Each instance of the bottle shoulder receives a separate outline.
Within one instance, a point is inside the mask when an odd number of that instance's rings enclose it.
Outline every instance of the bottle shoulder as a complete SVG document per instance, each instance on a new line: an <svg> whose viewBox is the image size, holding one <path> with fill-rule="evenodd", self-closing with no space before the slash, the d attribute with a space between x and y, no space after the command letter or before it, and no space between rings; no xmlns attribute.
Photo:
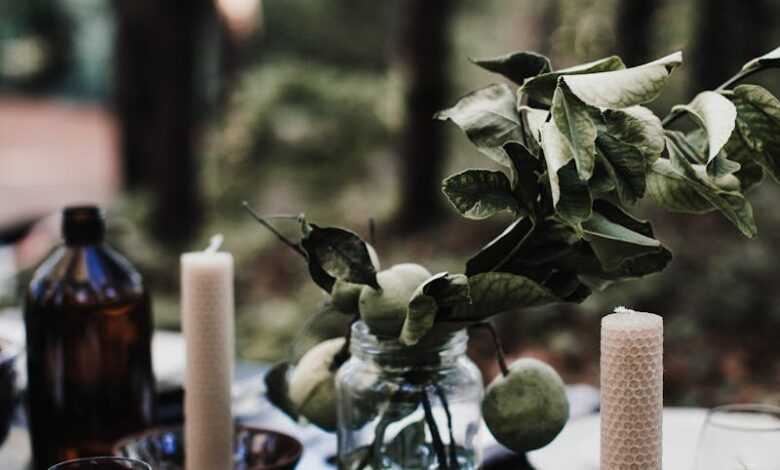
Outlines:
<svg viewBox="0 0 780 470"><path fill-rule="evenodd" d="M112 303L135 299L147 295L142 278L126 258L105 244L81 246L59 246L47 257L35 271L27 291L27 301L48 304L79 304Z"/></svg>

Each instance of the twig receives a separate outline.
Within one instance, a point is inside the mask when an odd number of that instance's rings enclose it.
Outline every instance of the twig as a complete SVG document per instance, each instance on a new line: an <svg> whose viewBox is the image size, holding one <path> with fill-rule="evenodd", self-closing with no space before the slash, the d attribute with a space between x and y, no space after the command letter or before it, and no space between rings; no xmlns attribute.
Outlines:
<svg viewBox="0 0 780 470"><path fill-rule="evenodd" d="M255 220L267 229L273 234L282 242L306 259L308 258L306 253L298 244L291 241L279 232L262 217L257 214L251 207L247 201L243 201L242 205L250 214Z"/></svg>
<svg viewBox="0 0 780 470"><path fill-rule="evenodd" d="M457 454L457 448L454 435L452 414L451 413L445 391L443 389L438 383L434 383L434 385L437 395L443 406L447 419L447 423L450 441L449 450L449 454L451 470L460 470Z"/></svg>
<svg viewBox="0 0 780 470"><path fill-rule="evenodd" d="M741 70L736 74L725 81L714 90L716 92L720 92L728 89L740 81L745 79L765 69L765 68L758 64L755 68ZM678 109L670 112L662 121L662 126L666 127L675 121L683 115L684 111Z"/></svg>
<svg viewBox="0 0 780 470"><path fill-rule="evenodd" d="M372 216L370 219L369 217L369 239L372 246L376 246L376 227L375 220Z"/></svg>
<svg viewBox="0 0 780 470"><path fill-rule="evenodd" d="M425 389L421 393L421 400L425 415L425 419L431 433L434 449L436 453L439 466L442 470L449 470L449 466L447 462L447 457L439 431L432 412L431 404Z"/></svg>
<svg viewBox="0 0 780 470"><path fill-rule="evenodd" d="M486 329L491 333L496 351L496 356L502 375L506 376L510 373L506 362L505 353L502 345L494 326L488 322L480 322L472 325L468 328L482 328Z"/></svg>

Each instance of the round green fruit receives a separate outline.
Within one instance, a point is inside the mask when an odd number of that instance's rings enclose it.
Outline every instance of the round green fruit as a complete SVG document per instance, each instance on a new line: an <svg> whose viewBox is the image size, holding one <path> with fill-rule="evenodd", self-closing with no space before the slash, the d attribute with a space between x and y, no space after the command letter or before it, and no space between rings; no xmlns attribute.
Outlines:
<svg viewBox="0 0 780 470"><path fill-rule="evenodd" d="M359 310L361 318L368 326L372 334L384 337L397 337L400 333L406 314L409 301L417 287L432 275L424 267L414 264L406 263L394 266L377 274L377 280L381 290L377 290L369 286L364 286L359 297Z"/></svg>
<svg viewBox="0 0 780 470"><path fill-rule="evenodd" d="M363 285L337 279L334 284L331 290L331 299L334 306L340 311L347 313L357 313L359 298ZM377 254L375 250L370 244L366 244L369 255L376 272L380 270L380 262Z"/></svg>
<svg viewBox="0 0 780 470"><path fill-rule="evenodd" d="M289 397L298 413L319 427L327 431L334 431L337 426L337 403L335 387L335 371L329 370L335 355L340 351L344 344L344 338L335 338L319 343L304 354L294 369L289 380Z"/></svg>
<svg viewBox="0 0 780 470"><path fill-rule="evenodd" d="M498 442L517 453L521 453L540 448L548 444L559 434L569 417L569 404L566 395L563 381L554 369L545 363L535 359L525 358L517 361L510 366L508 375L498 377L488 386L482 405L483 416L488 427Z"/></svg>

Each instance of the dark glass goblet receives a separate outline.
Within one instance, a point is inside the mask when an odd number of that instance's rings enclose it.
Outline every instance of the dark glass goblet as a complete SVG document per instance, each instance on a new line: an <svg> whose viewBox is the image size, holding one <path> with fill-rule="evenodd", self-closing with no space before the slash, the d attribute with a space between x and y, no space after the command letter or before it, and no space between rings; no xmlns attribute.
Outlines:
<svg viewBox="0 0 780 470"><path fill-rule="evenodd" d="M141 461L132 459L117 457L93 457L89 458L84 458L63 462L50 467L49 470L152 470L149 465Z"/></svg>

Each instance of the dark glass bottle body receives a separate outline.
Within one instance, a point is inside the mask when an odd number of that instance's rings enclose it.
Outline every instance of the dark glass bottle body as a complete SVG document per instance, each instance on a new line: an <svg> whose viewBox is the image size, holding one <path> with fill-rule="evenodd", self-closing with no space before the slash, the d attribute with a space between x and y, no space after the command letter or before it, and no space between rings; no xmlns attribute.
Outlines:
<svg viewBox="0 0 780 470"><path fill-rule="evenodd" d="M28 412L35 469L44 469L60 461L85 456L110 455L112 444L121 437L154 425L154 381L151 358L151 319L149 299L140 276L124 258L102 242L102 236L87 243L69 242L57 248L36 271L27 293L25 304L28 378Z"/></svg>

